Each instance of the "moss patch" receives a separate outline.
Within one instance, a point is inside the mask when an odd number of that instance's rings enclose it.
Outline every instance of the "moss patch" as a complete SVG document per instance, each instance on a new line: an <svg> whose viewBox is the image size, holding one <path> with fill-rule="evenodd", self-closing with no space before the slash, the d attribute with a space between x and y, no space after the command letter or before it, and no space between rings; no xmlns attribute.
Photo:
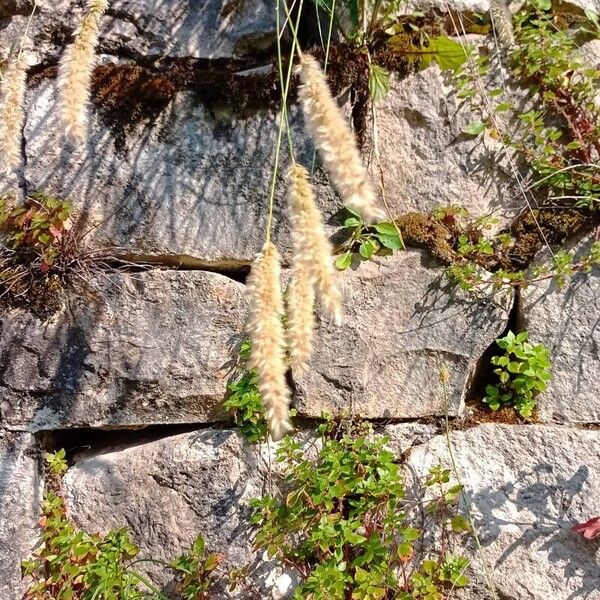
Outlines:
<svg viewBox="0 0 600 600"><path fill-rule="evenodd" d="M404 241L407 245L426 249L433 256L446 264L451 264L456 258L456 254L452 246L453 234L446 226L432 218L430 215L415 212L411 212L400 216L395 220L401 231Z"/></svg>
<svg viewBox="0 0 600 600"><path fill-rule="evenodd" d="M64 287L59 277L55 275L48 276L41 273L34 273L18 266L2 270L3 278L9 279L16 278L10 286L0 282L0 314L15 308L25 309L41 320L46 320L61 308L64 298Z"/></svg>
<svg viewBox="0 0 600 600"><path fill-rule="evenodd" d="M587 210L581 209L558 209L550 207L541 209L536 209L522 213L511 226L509 231L515 240L514 246L509 250L508 257L514 270L526 268L530 265L537 253L548 244L558 244L583 231L591 229L598 221L598 215Z"/></svg>

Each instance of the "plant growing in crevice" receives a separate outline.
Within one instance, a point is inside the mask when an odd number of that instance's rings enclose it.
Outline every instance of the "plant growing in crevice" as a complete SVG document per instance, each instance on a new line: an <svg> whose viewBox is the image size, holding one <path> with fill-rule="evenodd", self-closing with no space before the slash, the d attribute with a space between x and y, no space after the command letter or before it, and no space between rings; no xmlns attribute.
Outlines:
<svg viewBox="0 0 600 600"><path fill-rule="evenodd" d="M524 419L532 416L536 403L536 396L547 389L547 383L551 378L550 370L551 366L549 350L542 344L533 344L528 341L528 332L522 332L515 335L511 330L505 337L496 340L496 344L503 350L503 354L493 356L490 363L496 367L493 372L498 378L498 383L487 385L484 401L494 412L503 406L512 405Z"/></svg>
<svg viewBox="0 0 600 600"><path fill-rule="evenodd" d="M179 574L180 580L176 586L176 591L183 600L208 600L211 596L210 592L214 588L215 580L215 571L223 560L222 556L216 553L211 553L207 551L204 539L200 534L193 543L190 549L171 562L169 566Z"/></svg>
<svg viewBox="0 0 600 600"><path fill-rule="evenodd" d="M362 89L354 89L353 115L358 137L362 143L362 121L366 116L366 105L362 106L369 98L374 102L382 100L390 90L390 72L399 70L406 73L417 68L425 68L435 61L443 69L459 67L466 58L461 45L443 34L442 19L416 11L410 15L401 15L402 1L396 0L313 0L314 4L324 13L346 43L367 58L368 74L360 82Z"/></svg>
<svg viewBox="0 0 600 600"><path fill-rule="evenodd" d="M503 160L507 162L527 208L516 218L509 230L501 232L504 237L512 236L514 242L503 247L491 240L499 259L492 264L492 274L482 273L473 262L486 267L471 251L450 268L450 277L466 289L495 290L506 285L525 285L529 282L552 277L561 285L569 274L590 268L598 251L594 242L588 254L576 260L570 252L556 251L549 264L541 265L528 274L524 270L542 248L561 242L570 235L593 228L598 220L596 208L600 192L600 104L599 99L600 71L589 63L579 47L583 42L599 35L597 14L589 10L576 19L561 11L561 6L548 0L527 0L514 17L514 42L503 44L510 52L502 57L502 69L486 52L467 46L468 59L455 74L457 97L465 101L474 115L474 120L462 132L477 137L484 134L501 144ZM503 81L498 84L500 71Z"/></svg>
<svg viewBox="0 0 600 600"><path fill-rule="evenodd" d="M279 493L252 500L254 514L251 521L257 526L255 542L258 548L266 550L268 555L297 570L303 580L293 595L295 599L328 600L351 598L371 599L400 598L404 600L443 600L452 588L467 586L468 558L450 553L452 537L468 531L466 521L457 513L456 500L462 488L450 482L450 471L439 468L432 469L424 482L431 495L424 503L425 511L436 525L439 548L427 548L423 539L433 531L422 531L412 525L411 512L417 507L408 497L399 464L386 446L387 438L375 435L366 423L326 420L317 430L319 451L314 459L306 458L300 443L286 437L277 451L277 461L283 465L283 480Z"/></svg>
<svg viewBox="0 0 600 600"><path fill-rule="evenodd" d="M22 600L47 600L51 598L70 600L169 600L146 576L132 567L147 562L159 564L173 572L177 580L176 589L179 600L208 600L210 591L214 586L217 578L215 571L223 559L216 553L207 553L202 535L197 537L190 549L170 563L153 559L138 558L140 550L125 528L114 529L103 535L97 533L91 534L77 528L68 516L61 480L67 469L64 449L45 455L47 485L42 503L41 528L40 542L30 558L22 561L22 572L26 582L26 589Z"/></svg>
<svg viewBox="0 0 600 600"><path fill-rule="evenodd" d="M6 234L5 243L10 250L27 254L31 267L44 273L49 271L59 256L71 228L71 220L72 208L71 204L65 201L34 192L26 200L24 205L15 204L13 200L6 197L0 198L0 230Z"/></svg>
<svg viewBox="0 0 600 600"><path fill-rule="evenodd" d="M337 236L340 241L338 247L338 255L335 264L338 269L343 271L349 267L356 267L364 260L369 260L376 256L383 256L392 254L394 250L404 249L403 242L398 228L394 223L382 222L367 225L358 213L347 209L348 216L344 221L344 226Z"/></svg>
<svg viewBox="0 0 600 600"><path fill-rule="evenodd" d="M0 298L10 305L26 305L36 313L45 314L58 306L59 291L69 274L84 271L83 264L89 256L85 256L79 247L77 238L72 234L71 207L70 203L38 193L31 193L22 204L17 204L12 197L0 197L0 234L2 238L0 245Z"/></svg>
<svg viewBox="0 0 600 600"><path fill-rule="evenodd" d="M232 414L236 424L240 429L241 434L251 443L257 443L266 441L268 432L265 410L260 396L260 392L257 385L256 372L247 368L247 362L250 355L251 346L249 341L245 340L240 346L239 357L239 364L236 375L228 384L228 396L224 404L225 409Z"/></svg>

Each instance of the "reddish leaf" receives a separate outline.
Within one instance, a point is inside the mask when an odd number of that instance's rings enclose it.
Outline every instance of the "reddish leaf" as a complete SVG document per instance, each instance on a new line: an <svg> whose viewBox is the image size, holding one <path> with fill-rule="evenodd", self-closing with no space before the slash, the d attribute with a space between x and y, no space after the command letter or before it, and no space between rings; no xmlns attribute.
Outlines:
<svg viewBox="0 0 600 600"><path fill-rule="evenodd" d="M571 527L571 530L577 533L586 539L594 539L600 537L600 516L591 519L584 523L580 523L575 525Z"/></svg>
<svg viewBox="0 0 600 600"><path fill-rule="evenodd" d="M63 234L63 230L61 228L54 225L49 226L49 231L53 236L56 240L60 240Z"/></svg>
<svg viewBox="0 0 600 600"><path fill-rule="evenodd" d="M46 273L49 271L50 265L44 261L40 264L40 269L42 273Z"/></svg>

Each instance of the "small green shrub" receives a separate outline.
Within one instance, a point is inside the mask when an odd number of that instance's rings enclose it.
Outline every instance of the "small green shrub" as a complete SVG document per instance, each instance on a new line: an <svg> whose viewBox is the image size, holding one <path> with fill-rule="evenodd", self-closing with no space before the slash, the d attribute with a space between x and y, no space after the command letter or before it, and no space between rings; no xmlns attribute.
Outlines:
<svg viewBox="0 0 600 600"><path fill-rule="evenodd" d="M253 512L252 521L257 527L256 546L300 572L302 583L295 591L294 599L331 600L350 598L363 599L443 600L450 588L465 586L470 582L465 574L470 560L450 553L450 538L453 533L463 533L469 529L465 519L458 514L455 504L462 487L450 484L450 470L434 468L424 483L432 492L432 499L425 502L425 512L438 527L439 549L424 551L425 532L412 526L410 516L411 509L400 468L394 456L386 447L387 438L375 435L366 424L336 423L329 420L318 428L320 450L315 460L306 459L301 445L286 437L277 451L277 462L284 464L284 482L281 493L252 500Z"/></svg>
<svg viewBox="0 0 600 600"><path fill-rule="evenodd" d="M208 593L212 588L214 584L214 573L216 569L222 561L222 557L218 554L214 553L207 553L204 539L200 534L194 542L190 550L180 556L169 564L174 570L182 575L182 579L177 585L176 590L183 600L206 600L210 597Z"/></svg>
<svg viewBox="0 0 600 600"><path fill-rule="evenodd" d="M504 405L513 405L520 415L525 418L531 417L536 404L535 396L546 389L548 381L551 377L550 371L551 365L548 349L542 344L530 344L527 332L522 332L516 335L510 330L505 337L496 340L497 345L503 350L505 354L493 356L491 360L492 364L497 367L493 372L499 379L498 383L486 386L486 395L484 400L494 412Z"/></svg>
<svg viewBox="0 0 600 600"><path fill-rule="evenodd" d="M371 226L367 226L359 215L352 211L346 209L350 215L344 222L342 233L344 239L341 245L341 253L336 260L336 266L340 271L352 266L357 265L364 260L368 260L377 255L390 255L394 250L405 249L398 227L394 223L384 222L375 224Z"/></svg>
<svg viewBox="0 0 600 600"><path fill-rule="evenodd" d="M152 559L138 559L139 547L131 540L126 528L113 529L105 535L91 534L77 528L68 517L65 502L56 483L52 483L53 489L47 489L44 494L40 524L42 530L40 544L31 557L22 562L22 575L29 580L22 600L169 600L143 575L133 569L135 564L147 562L157 563L172 570L179 580L176 589L180 600L207 600L209 591L215 580L214 572L222 560L218 554L207 554L202 536L197 537L190 550L169 563ZM45 455L49 481L53 482L67 471L64 449Z"/></svg>
<svg viewBox="0 0 600 600"><path fill-rule="evenodd" d="M241 344L239 354L239 366L237 373L227 386L229 394L224 403L225 409L231 413L243 436L251 443L257 443L266 441L268 434L268 429L264 407L257 384L257 379L255 371L246 369L245 366L250 355L251 344L246 340Z"/></svg>

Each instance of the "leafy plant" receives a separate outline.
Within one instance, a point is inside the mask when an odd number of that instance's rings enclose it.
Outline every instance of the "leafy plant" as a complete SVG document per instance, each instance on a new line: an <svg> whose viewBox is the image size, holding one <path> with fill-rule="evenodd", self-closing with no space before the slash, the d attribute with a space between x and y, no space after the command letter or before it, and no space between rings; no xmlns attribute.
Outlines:
<svg viewBox="0 0 600 600"><path fill-rule="evenodd" d="M141 577L125 568L126 562L136 556L139 550L132 542L124 529L113 530L104 536L77 530L67 517L64 499L53 491L46 491L42 506L42 517L40 521L42 527L41 544L30 559L23 561L22 566L23 576L32 578L24 595L24 600L41 600L49 598L63 598L89 600L96 598L107 600L118 600L122 598L141 599L145 597L140 585Z"/></svg>
<svg viewBox="0 0 600 600"><path fill-rule="evenodd" d="M214 553L207 553L204 539L200 534L194 542L190 550L177 558L171 563L171 567L178 572L182 574L182 579L175 588L183 600L206 600L210 597L208 593L214 585L214 573L216 569L222 561L222 557L218 554Z"/></svg>
<svg viewBox="0 0 600 600"><path fill-rule="evenodd" d="M416 12L410 17L400 15L403 0L313 0L314 4L326 15L346 42L369 56L369 68L368 89L370 98L375 102L384 98L390 90L390 72L385 64L377 64L378 50L386 54L405 57L408 62L421 68L425 68L436 61L442 69L457 69L467 58L462 45L446 36L434 34L426 28L421 29L417 23L419 19L426 20L423 13Z"/></svg>
<svg viewBox="0 0 600 600"><path fill-rule="evenodd" d="M600 107L597 94L600 84L600 70L587 65L578 48L577 37L582 34L598 36L598 14L588 10L584 19L575 27L566 26L555 13L549 0L528 0L515 17L515 34L517 43L510 55L508 64L512 82L530 90L530 104L535 105L524 113L505 93L503 88L489 88L490 62L486 55L471 49L469 59L456 74L455 83L458 97L467 100L477 117L464 131L471 135L478 135L486 129L528 164L534 178L533 188L546 189L549 197L579 207L594 208L600 194L600 174L594 164L600 148ZM504 123L516 123L517 127L509 131ZM499 119L503 112L507 114L505 119Z"/></svg>
<svg viewBox="0 0 600 600"><path fill-rule="evenodd" d="M215 580L214 572L221 562L220 555L206 553L203 537L198 535L189 551L169 563L152 559L138 559L139 548L131 539L125 528L113 529L103 536L97 533L91 534L77 528L68 517L65 501L59 490L45 489L40 524L42 531L39 545L31 557L22 562L22 574L29 581L22 600L169 600L146 577L133 569L134 564L145 562L158 563L172 570L180 579L176 588L181 600L207 600L209 591ZM45 454L47 469L52 476L61 477L66 471L65 450Z"/></svg>
<svg viewBox="0 0 600 600"><path fill-rule="evenodd" d="M454 263L447 268L446 274L451 281L467 291L485 292L489 291L494 292L506 286L519 287L524 287L532 283L553 278L559 288L563 287L571 276L579 272L589 273L595 265L600 265L600 241L592 241L588 251L576 256L573 251L559 250L555 251L549 262L532 267L529 271L498 269L491 273L482 271L477 265L481 263L480 256L486 252L478 252L483 248L466 244L463 249L466 260ZM512 238L507 234L498 236L492 241L495 248L500 246L510 251ZM478 262L472 262L473 255L478 255Z"/></svg>
<svg viewBox="0 0 600 600"><path fill-rule="evenodd" d="M47 453L45 456L47 466L51 473L60 477L65 474L68 468L66 460L66 453L64 449L61 449L57 451L52 453Z"/></svg>
<svg viewBox="0 0 600 600"><path fill-rule="evenodd" d="M528 332L522 332L516 335L510 330L505 337L496 340L497 345L504 350L504 354L491 357L491 363L497 367L493 372L499 378L499 383L487 386L484 402L488 404L493 411L498 410L501 406L512 404L522 417L526 418L531 417L536 404L535 396L546 389L548 381L551 377L550 372L551 364L548 349L542 344L531 344L528 340Z"/></svg>
<svg viewBox="0 0 600 600"><path fill-rule="evenodd" d="M547 220L550 231L564 214L565 225L574 213L591 223L600 197L600 170L596 162L600 151L600 70L591 66L579 49L582 42L600 34L598 13L586 10L585 16L573 19L562 13L560 5L546 0L527 0L514 18L515 44L502 64L508 69L506 83L501 87L496 87L497 70L487 52L469 48L467 61L455 73L455 86L458 98L464 100L473 113L474 120L462 130L467 135L479 136L483 133L501 142L510 162L527 165L531 182L524 194L535 193L538 208L528 211L546 245L549 237L541 221L545 214L553 216ZM494 291L504 286L522 286L541 279L553 278L560 287L576 272L589 270L597 261L600 249L597 241L592 243L589 253L576 258L572 252L556 251L548 264L538 266L528 272L510 267L511 249L507 239L496 239L493 246L500 258L490 273L481 272L477 265L487 267L479 249L463 244L462 259L448 269L449 277L466 290ZM514 102L514 92L517 88L528 91L527 101ZM565 234L559 233L550 243L563 239Z"/></svg>
<svg viewBox="0 0 600 600"><path fill-rule="evenodd" d="M67 202L46 196L40 193L32 193L23 205L13 205L7 197L0 198L0 230L4 230L6 234L6 245L13 250L28 250L36 268L43 272L47 272L53 264L61 249L61 245L71 227L71 220L72 206Z"/></svg>
<svg viewBox="0 0 600 600"><path fill-rule="evenodd" d="M284 467L284 480L280 493L252 500L253 512L252 521L257 527L255 542L258 548L266 550L269 556L295 568L302 576L302 584L295 590L294 599L331 600L350 598L366 599L443 600L449 588L467 586L468 559L447 552L452 532L463 533L469 528L457 513L455 503L462 487L450 484L450 470L434 468L424 483L431 491L433 497L425 503L425 510L439 527L440 550L423 552L424 532L412 526L410 519L411 502L407 499L402 474L393 454L386 447L387 438L374 435L369 425L361 423L336 422L329 419L317 429L320 451L314 460L306 458L300 444L287 437L277 451L277 460Z"/></svg>
<svg viewBox="0 0 600 600"><path fill-rule="evenodd" d="M395 250L405 248L398 228L394 223L386 222L378 223L368 227L357 213L346 209L350 216L345 219L342 235L345 238L341 245L342 252L336 260L336 267L340 270L344 270L353 265L357 265L363 260L368 260L377 255L389 255Z"/></svg>
<svg viewBox="0 0 600 600"><path fill-rule="evenodd" d="M243 436L251 443L257 443L265 441L268 435L268 429L265 411L257 384L256 373L252 370L248 370L244 367L250 355L250 344L246 339L240 346L239 358L241 367L237 374L227 385L229 395L224 404L225 409L231 413Z"/></svg>

